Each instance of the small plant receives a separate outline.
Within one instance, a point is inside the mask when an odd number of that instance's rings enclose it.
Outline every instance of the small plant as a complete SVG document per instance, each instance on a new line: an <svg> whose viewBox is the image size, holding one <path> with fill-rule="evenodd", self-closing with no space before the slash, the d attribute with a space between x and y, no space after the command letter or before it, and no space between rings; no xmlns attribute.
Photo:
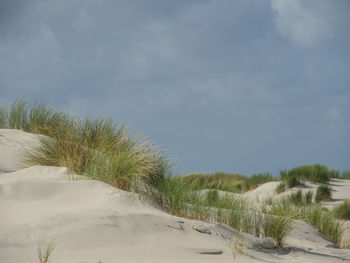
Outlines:
<svg viewBox="0 0 350 263"><path fill-rule="evenodd" d="M46 243L44 242L42 242L38 244L38 248L37 250L38 256L40 263L47 263L49 262L49 258L54 250L55 248L55 243L52 241Z"/></svg>
<svg viewBox="0 0 350 263"><path fill-rule="evenodd" d="M322 201L326 201L331 199L331 187L328 185L322 184L319 186L318 187L316 192L315 201L318 203Z"/></svg>
<svg viewBox="0 0 350 263"><path fill-rule="evenodd" d="M233 250L234 257L236 257L236 254L246 254L246 252L243 245L244 245L244 241L241 237L235 236L233 246L232 248Z"/></svg>
<svg viewBox="0 0 350 263"><path fill-rule="evenodd" d="M344 220L350 220L350 199L347 199L341 204L333 209L333 212L336 218Z"/></svg>

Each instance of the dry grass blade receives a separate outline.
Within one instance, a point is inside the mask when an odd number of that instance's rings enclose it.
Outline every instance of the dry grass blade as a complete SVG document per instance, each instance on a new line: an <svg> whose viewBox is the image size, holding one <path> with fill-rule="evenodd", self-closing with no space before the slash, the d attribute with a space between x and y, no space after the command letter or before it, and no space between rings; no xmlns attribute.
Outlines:
<svg viewBox="0 0 350 263"><path fill-rule="evenodd" d="M46 243L44 242L42 242L38 244L38 248L37 250L38 256L40 263L47 263L49 262L49 258L54 250L55 248L55 243L52 241Z"/></svg>

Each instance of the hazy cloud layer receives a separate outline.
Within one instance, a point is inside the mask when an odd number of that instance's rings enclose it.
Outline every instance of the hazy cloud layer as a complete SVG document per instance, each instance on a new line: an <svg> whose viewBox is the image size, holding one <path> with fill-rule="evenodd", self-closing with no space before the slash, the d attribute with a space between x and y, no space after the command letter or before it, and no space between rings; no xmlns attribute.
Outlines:
<svg viewBox="0 0 350 263"><path fill-rule="evenodd" d="M79 115L109 116L126 123L135 130L142 130L153 141L169 149L171 157L177 160L177 167L181 172L222 170L245 173L273 171L306 163L319 162L343 169L349 169L350 151L349 85L350 81L350 34L349 1L244 1L223 0L219 1L128 1L94 0L58 1L29 0L25 1L0 1L0 101L6 102L23 97L51 103Z"/></svg>

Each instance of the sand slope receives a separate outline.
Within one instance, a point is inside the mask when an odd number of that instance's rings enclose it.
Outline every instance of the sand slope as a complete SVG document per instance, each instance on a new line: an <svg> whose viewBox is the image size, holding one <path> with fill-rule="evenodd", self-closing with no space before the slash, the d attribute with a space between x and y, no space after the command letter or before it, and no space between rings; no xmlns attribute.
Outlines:
<svg viewBox="0 0 350 263"><path fill-rule="evenodd" d="M171 216L151 206L135 194L119 190L101 182L90 180L73 180L65 168L36 166L18 169L21 165L20 158L23 154L23 148L36 143L36 136L19 131L0 130L0 262L9 263L16 262L39 262L37 258L37 243L44 241L55 241L56 247L49 262L79 262L83 263L112 262L343 262L350 261L350 250L336 249L332 243L326 240L310 225L300 222L287 240L288 250L282 251L273 248L270 240L256 238L249 235L241 235L244 245L245 255L234 254L232 248L237 232L228 226L212 223L208 223Z"/></svg>

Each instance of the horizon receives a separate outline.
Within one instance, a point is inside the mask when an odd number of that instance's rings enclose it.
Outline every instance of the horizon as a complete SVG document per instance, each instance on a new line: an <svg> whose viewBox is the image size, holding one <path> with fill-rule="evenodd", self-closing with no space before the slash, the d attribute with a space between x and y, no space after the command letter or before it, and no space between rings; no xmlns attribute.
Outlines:
<svg viewBox="0 0 350 263"><path fill-rule="evenodd" d="M109 117L119 123L124 123L134 132L142 131L153 143L168 151L168 158L175 161L175 168L180 174L224 172L248 175L269 172L276 176L280 171L302 165L317 163L342 171L350 169L350 73L350 1L298 1L227 1L149 1L107 1L81 0L68 4L59 0L49 1L30 0L26 1L1 1L0 9L0 104L9 103L21 98L46 103L79 117Z"/></svg>

